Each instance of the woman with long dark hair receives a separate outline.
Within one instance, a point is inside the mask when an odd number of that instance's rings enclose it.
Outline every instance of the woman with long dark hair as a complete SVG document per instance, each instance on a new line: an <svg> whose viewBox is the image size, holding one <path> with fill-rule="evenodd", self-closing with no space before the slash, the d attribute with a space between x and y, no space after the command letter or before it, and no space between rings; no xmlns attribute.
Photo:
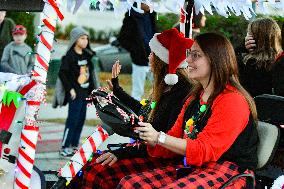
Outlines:
<svg viewBox="0 0 284 189"><path fill-rule="evenodd" d="M196 37L193 46L188 52L187 58L188 64L189 78L195 81L193 84L193 88L180 113L177 120L171 130L166 133L156 131L150 123L146 123L140 122L136 130L139 132L140 138L146 141L148 145L148 152L152 157L159 158L174 158L184 156L183 161L175 162L170 162L173 164L165 164L159 168L152 170L129 175L123 178L120 182L117 188L134 188L137 186L143 186L143 188L212 188L218 188L234 175L240 172L254 170L258 162L257 155L257 145L258 141L257 124L257 115L255 105L253 99L241 85L238 79L238 69L234 50L229 40L220 35L212 33L205 33ZM246 186L245 179L240 179L230 185L233 188L241 188ZM177 169L186 167L192 172L180 175ZM177 174L182 177L177 179Z"/></svg>
<svg viewBox="0 0 284 189"><path fill-rule="evenodd" d="M247 29L248 35L252 36L255 42L255 47L249 50L249 53L245 54L242 64L239 65L243 68L240 71L240 78L241 82L246 90L254 97L258 95L265 94L273 94L277 95L284 96L284 78L283 74L284 68L284 59L282 45L281 30L277 22L270 18L260 18L253 21L249 24Z"/></svg>

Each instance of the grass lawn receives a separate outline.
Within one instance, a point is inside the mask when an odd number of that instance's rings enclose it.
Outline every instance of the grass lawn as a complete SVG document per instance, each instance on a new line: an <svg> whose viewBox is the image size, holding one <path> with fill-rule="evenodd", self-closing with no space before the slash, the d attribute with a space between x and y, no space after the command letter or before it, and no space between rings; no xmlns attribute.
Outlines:
<svg viewBox="0 0 284 189"><path fill-rule="evenodd" d="M120 74L119 76L119 80L120 84L125 91L129 94L131 94L132 83L131 78L131 74ZM106 80L111 79L111 73L105 72L100 72L99 75L100 80L102 88L103 87L107 87L107 85ZM52 101L53 96L54 92L54 88L47 88L47 95L46 97L47 103L51 103ZM151 88L151 84L149 80L146 80L145 88L145 92L143 98L147 98L149 96Z"/></svg>
<svg viewBox="0 0 284 189"><path fill-rule="evenodd" d="M119 76L119 80L120 84L125 91L129 94L131 94L132 81L131 80L131 74L120 74ZM101 72L100 74L99 72L99 76L102 88L103 87L107 87L107 85L106 80L111 79L111 73L105 72ZM52 103L53 96L54 92L54 88L47 88L47 94L46 99L47 103ZM99 119L90 119L85 121L85 125L94 126L95 126L102 123L101 122ZM149 80L146 80L145 88L145 92L143 98L147 98L149 96L151 88L151 84ZM48 119L44 121L51 122L65 124L65 119Z"/></svg>

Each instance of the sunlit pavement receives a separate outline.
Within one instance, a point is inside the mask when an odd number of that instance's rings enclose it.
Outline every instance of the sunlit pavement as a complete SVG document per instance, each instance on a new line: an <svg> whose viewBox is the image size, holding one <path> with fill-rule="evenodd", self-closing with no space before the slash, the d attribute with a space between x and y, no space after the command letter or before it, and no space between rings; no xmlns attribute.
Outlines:
<svg viewBox="0 0 284 189"><path fill-rule="evenodd" d="M37 144L35 165L41 170L44 171L54 170L58 170L65 165L69 158L64 158L59 155L59 152L61 144L64 128L64 124L58 124L54 123L42 122L40 126L40 136ZM107 139L98 149L106 149L106 145L110 143L124 143L129 142L129 138L119 136L115 134ZM87 137L92 134L96 127L94 126L84 126L81 136L81 142Z"/></svg>

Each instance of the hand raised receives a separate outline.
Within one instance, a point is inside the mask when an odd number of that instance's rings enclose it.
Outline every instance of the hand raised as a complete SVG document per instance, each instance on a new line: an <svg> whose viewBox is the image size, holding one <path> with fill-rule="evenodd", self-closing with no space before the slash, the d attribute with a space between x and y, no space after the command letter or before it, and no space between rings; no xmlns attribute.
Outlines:
<svg viewBox="0 0 284 189"><path fill-rule="evenodd" d="M120 73L121 69L121 65L118 63L120 63L118 59L114 64L112 68L112 78L114 78L118 77L118 76Z"/></svg>
<svg viewBox="0 0 284 189"><path fill-rule="evenodd" d="M256 47L256 43L252 35L247 35L245 38L245 45L246 49L250 52L254 51L255 47Z"/></svg>

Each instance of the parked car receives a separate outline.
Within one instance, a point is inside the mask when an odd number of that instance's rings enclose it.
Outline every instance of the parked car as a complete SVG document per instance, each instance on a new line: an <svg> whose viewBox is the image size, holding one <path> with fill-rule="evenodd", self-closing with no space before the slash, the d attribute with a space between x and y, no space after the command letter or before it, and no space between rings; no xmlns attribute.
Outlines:
<svg viewBox="0 0 284 189"><path fill-rule="evenodd" d="M130 55L130 53L119 45L119 42L115 39L111 39L109 44L104 45L93 48L93 49L96 53L96 55L93 60L98 67L99 67L100 71L109 72L111 72L112 68L112 66L117 59L120 60L121 66L122 64L122 68L121 72L124 73L131 73L132 71L132 61Z"/></svg>

